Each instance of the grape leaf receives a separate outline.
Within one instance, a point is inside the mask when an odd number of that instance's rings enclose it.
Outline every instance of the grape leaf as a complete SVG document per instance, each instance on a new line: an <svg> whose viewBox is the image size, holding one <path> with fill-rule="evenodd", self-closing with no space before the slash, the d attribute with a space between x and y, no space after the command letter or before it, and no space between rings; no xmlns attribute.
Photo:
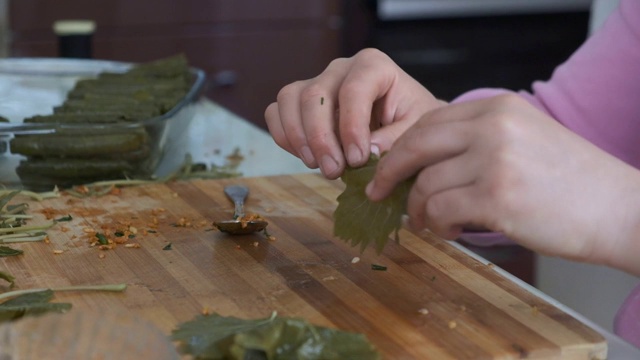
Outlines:
<svg viewBox="0 0 640 360"><path fill-rule="evenodd" d="M337 197L338 205L333 215L334 219L334 235L344 240L354 246L360 245L360 250L363 251L371 243L375 244L376 251L379 255L386 244L391 233L395 231L395 238L398 239L398 232L402 225L402 217L406 210L407 199L409 191L413 183L414 177L399 183L390 196L379 202L373 202L369 200L365 193L366 186L373 178L379 158L373 155L363 167L346 169L341 178L346 185L345 190Z"/></svg>
<svg viewBox="0 0 640 360"><path fill-rule="evenodd" d="M0 257L4 257L15 256L23 254L23 251L18 249L14 249L10 247L4 246L0 246Z"/></svg>
<svg viewBox="0 0 640 360"><path fill-rule="evenodd" d="M172 332L172 339L179 342L179 349L182 354L190 354L196 359L264 359L268 360L283 359L327 359L380 359L379 355L364 335L311 325L303 319L283 317L278 317L274 314L269 318L248 320L232 317L225 317L215 314L198 316L193 320L182 324Z"/></svg>
<svg viewBox="0 0 640 360"><path fill-rule="evenodd" d="M53 297L53 290L44 290L38 292L25 294L6 301L0 304L0 323L8 321L12 321L20 318L24 316L38 315L50 312L65 312L71 308L71 304L67 303L50 303L50 301Z"/></svg>

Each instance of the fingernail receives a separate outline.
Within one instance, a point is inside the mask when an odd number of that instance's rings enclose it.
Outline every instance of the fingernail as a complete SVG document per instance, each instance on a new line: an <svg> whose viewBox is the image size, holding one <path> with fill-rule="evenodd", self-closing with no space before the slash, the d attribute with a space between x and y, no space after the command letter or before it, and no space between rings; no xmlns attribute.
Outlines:
<svg viewBox="0 0 640 360"><path fill-rule="evenodd" d="M313 154L308 146L304 146L300 149L299 153L306 165L310 166L313 164L314 160Z"/></svg>
<svg viewBox="0 0 640 360"><path fill-rule="evenodd" d="M375 188L374 180L373 180L366 186L365 190L365 194L370 198L373 191L374 186Z"/></svg>
<svg viewBox="0 0 640 360"><path fill-rule="evenodd" d="M373 154L377 156L380 156L380 151L379 147L375 144L371 144L370 151Z"/></svg>
<svg viewBox="0 0 640 360"><path fill-rule="evenodd" d="M348 148L347 157L350 164L353 165L358 164L361 162L362 158L362 153L357 145L353 144L352 144L348 146Z"/></svg>
<svg viewBox="0 0 640 360"><path fill-rule="evenodd" d="M332 157L328 155L324 155L321 160L321 165L320 163L321 169L322 171L325 176L333 175L338 169L338 164Z"/></svg>

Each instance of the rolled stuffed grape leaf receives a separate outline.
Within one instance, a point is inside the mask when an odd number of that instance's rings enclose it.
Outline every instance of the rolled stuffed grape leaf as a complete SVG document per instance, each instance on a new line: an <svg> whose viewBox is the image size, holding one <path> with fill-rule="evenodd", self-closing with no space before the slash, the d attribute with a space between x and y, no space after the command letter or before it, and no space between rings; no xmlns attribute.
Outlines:
<svg viewBox="0 0 640 360"><path fill-rule="evenodd" d="M370 201L365 193L366 186L373 178L379 158L373 155L366 164L361 167L346 169L341 178L346 186L345 190L337 197L338 205L334 213L334 235L355 246L359 245L362 252L368 245L373 243L378 254L382 251L393 231L397 240L398 232L402 226L402 217L406 210L408 194L414 180L413 177L398 184L390 196L379 202Z"/></svg>

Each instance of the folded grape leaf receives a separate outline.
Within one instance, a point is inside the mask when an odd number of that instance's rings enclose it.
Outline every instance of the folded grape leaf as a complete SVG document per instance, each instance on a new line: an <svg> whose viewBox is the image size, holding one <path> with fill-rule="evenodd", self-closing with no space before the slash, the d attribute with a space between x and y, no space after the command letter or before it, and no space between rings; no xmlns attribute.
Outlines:
<svg viewBox="0 0 640 360"><path fill-rule="evenodd" d="M53 297L53 290L44 290L37 292L29 293L15 297L0 304L0 323L15 320L25 316L39 315L49 312L65 312L71 308L71 304L67 303L50 303Z"/></svg>
<svg viewBox="0 0 640 360"><path fill-rule="evenodd" d="M364 335L327 328L315 326L302 319L297 318L279 317L274 313L270 318L248 320L232 317L225 317L215 314L198 316L193 320L182 324L172 332L172 339L179 342L179 352L191 355L196 359L264 359L268 360L287 359L313 360L350 359L380 359L380 356Z"/></svg>
<svg viewBox="0 0 640 360"><path fill-rule="evenodd" d="M338 205L333 215L334 219L334 235L344 240L354 246L360 245L361 252L371 243L375 244L376 252L380 254L387 242L391 233L395 231L395 238L398 239L398 232L402 225L402 217L406 211L407 197L414 180L413 177L398 184L390 196L379 202L370 201L365 193L366 186L373 178L379 158L375 156L371 156L367 163L361 167L346 169L341 178L347 188L337 197Z"/></svg>

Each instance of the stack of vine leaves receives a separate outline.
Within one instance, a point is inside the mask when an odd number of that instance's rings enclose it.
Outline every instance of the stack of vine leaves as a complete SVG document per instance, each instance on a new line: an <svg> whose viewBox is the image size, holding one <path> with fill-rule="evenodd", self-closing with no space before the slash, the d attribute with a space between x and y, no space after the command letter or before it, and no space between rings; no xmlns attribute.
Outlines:
<svg viewBox="0 0 640 360"><path fill-rule="evenodd" d="M11 152L27 156L15 169L25 187L37 190L48 190L54 185L65 187L102 180L121 179L127 177L149 177L159 158L158 143L166 123L145 123L145 120L153 119L169 112L185 97L194 80L185 57L178 55L152 62L140 64L123 73L102 72L95 78L79 80L68 94L65 101L53 109L52 115L39 115L24 119L24 123L46 123L54 126L55 133L20 135L10 141Z"/></svg>

